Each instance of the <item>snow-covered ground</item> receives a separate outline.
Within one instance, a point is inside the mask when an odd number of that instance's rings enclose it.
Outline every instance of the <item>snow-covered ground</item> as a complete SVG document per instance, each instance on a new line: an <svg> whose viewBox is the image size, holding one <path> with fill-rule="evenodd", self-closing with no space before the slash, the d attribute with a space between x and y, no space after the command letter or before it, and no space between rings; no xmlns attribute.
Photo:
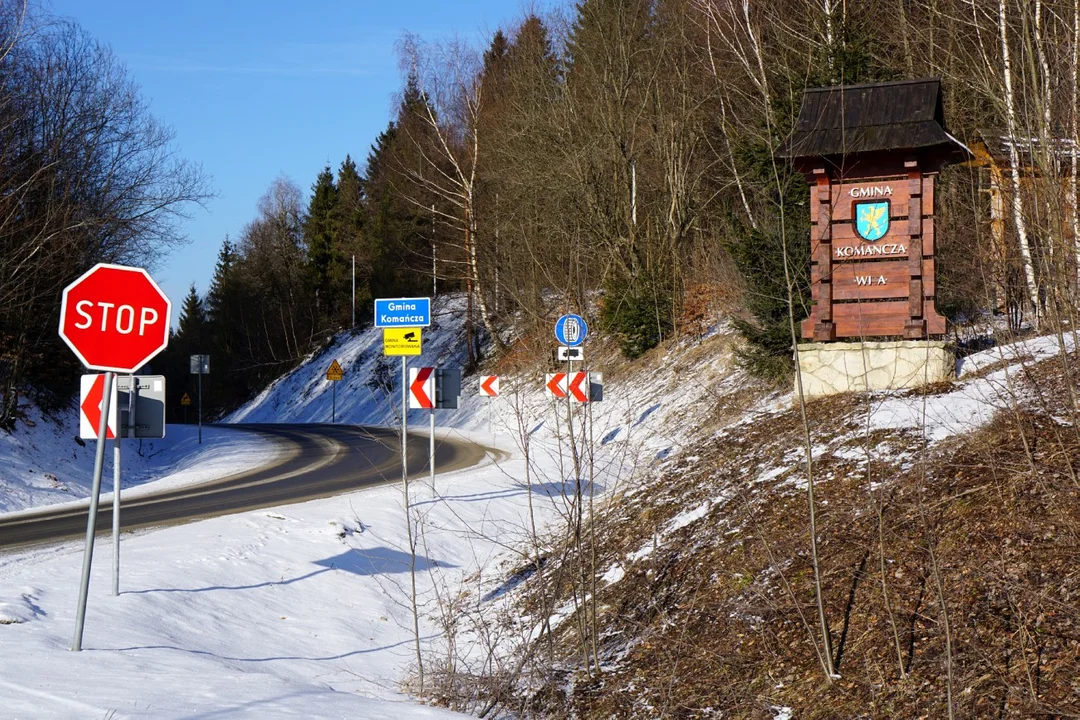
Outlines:
<svg viewBox="0 0 1080 720"><path fill-rule="evenodd" d="M441 717L444 712L414 704L402 684L415 676L416 660L410 601L410 559L401 487L391 485L326 499L213 519L124 537L121 596L109 597L108 546L103 543L93 575L83 653L70 653L82 547L77 543L0 556L0 678L5 717ZM493 448L481 466L439 476L433 489L418 481L412 489L419 539L416 575L421 647L434 658L447 643L440 620L452 599L474 614L496 609L513 591L503 582L534 522L549 526L564 516L573 476L566 463L565 406L546 397L540 375L503 378L503 396L493 401L476 397L476 378L467 381L461 409L436 412L437 437L459 436ZM647 471L693 441L696 424L719 410L722 424L763 420L791 406L791 394L777 393L735 409L745 381L730 365L730 345L715 337L701 345L685 344L639 373L605 383L605 401L575 411L575 422L597 449L596 490L602 495L625 490L634 472ZM337 390L338 421L393 425L400 400L399 360L382 360L378 330L347 337L279 381L229 419L235 422L329 421L332 388L323 375L334 358L347 373ZM1001 354L995 348L966 361L988 369L931 398L882 393L875 425L919 426L929 404L942 409L933 437L964 431L988 420L1002 380L989 367ZM425 333L425 354L410 365L460 365L460 302L436 306L438 327ZM421 410L410 414L410 427L422 432L429 415ZM690 521L702 508L687 507L680 521ZM613 571L604 581L620 581Z"/></svg>
<svg viewBox="0 0 1080 720"><path fill-rule="evenodd" d="M0 432L0 512L9 512L53 504L84 500L90 495L96 441L78 442L78 409L73 403L70 409L52 417L44 416L31 402L24 405L26 417L11 434ZM197 443L197 427L190 425L168 425L164 440L122 440L121 469L122 488L159 489L163 487L201 482L262 465L274 458L279 451L275 443L261 436L224 429L204 427L202 445ZM107 448L103 487L111 491L113 451L111 442Z"/></svg>
<svg viewBox="0 0 1080 720"><path fill-rule="evenodd" d="M123 538L121 596L108 595L110 567L108 543L100 543L92 580L83 653L70 653L81 558L80 543L0 557L0 624L0 672L1 716L18 718L321 717L442 717L442 712L403 703L399 684L414 655L406 597L409 563L399 488L389 486L349 496L212 519ZM454 575L477 562L477 554L495 552L470 543L468 527L480 527L489 511L508 519L521 509L524 493L490 462L483 469L439 478L438 489L445 499L420 501L439 534L418 560L421 581L429 585L444 573ZM425 622L424 643L435 642L436 629Z"/></svg>
<svg viewBox="0 0 1080 720"><path fill-rule="evenodd" d="M210 717L254 715L265 717L432 717L442 713L409 702L401 687L416 666L409 598L409 555L400 486L388 486L329 499L219 518L123 537L121 596L109 596L109 543L99 543L92 582L83 653L70 653L82 553L79 543L0 556L0 684L5 698L4 713L13 717ZM482 466L438 477L434 492L423 483L413 486L412 499L422 518L417 576L422 646L436 655L441 641L439 598L473 584L475 603L498 602L499 567L526 538L533 519L542 527L566 513L569 478L561 463L565 406L544 396L540 376L504 380L503 397L489 402L476 397L476 378L467 382L461 410L437 412L438 437L458 436L493 448ZM229 419L235 422L329 421L332 389L323 376L330 361L338 358L347 373L337 392L338 421L392 425L400 409L399 360L382 360L380 330L349 337L291 373ZM654 378L605 387L606 399L591 410L592 432L603 453L596 475L596 490L610 492L636 467L669 455L688 435L687 409L715 391L715 383L668 381L662 367ZM426 332L424 356L409 363L458 365L462 331L460 301L436 305L436 327ZM422 432L427 425L427 412L412 413L409 426ZM91 457L92 442L70 465L73 474ZM728 363L718 356L707 369L721 377ZM521 446L527 436L532 454L528 474ZM59 433L55 443L72 442Z"/></svg>

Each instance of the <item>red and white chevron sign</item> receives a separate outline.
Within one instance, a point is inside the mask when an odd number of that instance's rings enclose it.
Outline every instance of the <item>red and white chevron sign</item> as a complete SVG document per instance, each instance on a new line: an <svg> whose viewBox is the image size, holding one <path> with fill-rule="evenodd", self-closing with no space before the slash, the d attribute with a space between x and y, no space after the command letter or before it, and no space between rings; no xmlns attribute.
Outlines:
<svg viewBox="0 0 1080 720"><path fill-rule="evenodd" d="M497 397L499 394L499 376L493 376L482 376L480 384L480 395L484 397Z"/></svg>
<svg viewBox="0 0 1080 720"><path fill-rule="evenodd" d="M104 397L105 376L101 374L81 375L80 392L80 439L97 439L101 413L101 408ZM115 439L117 423L117 392L116 383L114 378L109 411L109 416L106 435L107 439Z"/></svg>
<svg viewBox="0 0 1080 720"><path fill-rule="evenodd" d="M578 402L585 403L590 401L590 388L589 373L585 372L575 373L555 373L546 375L546 388L553 396L559 399L564 399L568 397Z"/></svg>
<svg viewBox="0 0 1080 720"><path fill-rule="evenodd" d="M555 398L564 399L567 397L566 388L566 373L546 374L546 380L545 387Z"/></svg>
<svg viewBox="0 0 1080 720"><path fill-rule="evenodd" d="M436 393L435 384L435 368L431 367L409 368L409 409L434 409Z"/></svg>

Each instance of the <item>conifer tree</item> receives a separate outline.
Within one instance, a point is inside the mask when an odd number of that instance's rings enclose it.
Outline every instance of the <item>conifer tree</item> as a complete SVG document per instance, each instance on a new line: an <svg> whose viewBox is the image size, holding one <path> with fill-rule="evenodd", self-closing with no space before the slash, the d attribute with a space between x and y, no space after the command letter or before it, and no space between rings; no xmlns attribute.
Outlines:
<svg viewBox="0 0 1080 720"><path fill-rule="evenodd" d="M315 295L316 310L321 320L326 321L332 310L331 273L335 259L335 218L338 200L338 190L328 163L319 174L312 188L312 193L303 227L304 237L307 249L307 258Z"/></svg>
<svg viewBox="0 0 1080 720"><path fill-rule="evenodd" d="M202 301L197 292L193 282L183 302L176 335L176 339L187 345L198 348L206 339L206 315Z"/></svg>
<svg viewBox="0 0 1080 720"><path fill-rule="evenodd" d="M437 156L430 126L425 122L427 102L415 75L409 74L395 120L390 122L371 147L363 183L368 222L368 241L373 260L370 281L373 296L429 294L431 285L431 245L433 238L430 206L435 203L441 212L443 200L415 181L421 173L431 177L447 169L430 165ZM442 267L461 267L461 259L452 256L452 247L440 244L438 254L443 260ZM440 270L441 279L446 270ZM451 275L455 280L461 275Z"/></svg>
<svg viewBox="0 0 1080 720"><path fill-rule="evenodd" d="M236 267L238 256L236 248L227 236L222 243L204 305L206 313L209 351L215 371L203 381L208 384L207 398L211 398L211 406L230 407L247 397L247 386L233 375L239 348L247 341L247 331L243 322L245 297L244 289Z"/></svg>
<svg viewBox="0 0 1080 720"><path fill-rule="evenodd" d="M337 171L337 201L333 215L334 229L333 262L331 266L331 281L337 301L335 315L338 325L347 326L352 318L352 261L355 256L356 268L356 306L359 318L363 316L362 310L370 305L371 296L368 287L373 261L371 250L365 227L366 222L364 182L351 155L347 155Z"/></svg>
<svg viewBox="0 0 1080 720"><path fill-rule="evenodd" d="M208 323L212 326L218 326L227 320L230 300L236 295L233 268L237 258L235 248L227 235L222 243L206 300L205 306Z"/></svg>

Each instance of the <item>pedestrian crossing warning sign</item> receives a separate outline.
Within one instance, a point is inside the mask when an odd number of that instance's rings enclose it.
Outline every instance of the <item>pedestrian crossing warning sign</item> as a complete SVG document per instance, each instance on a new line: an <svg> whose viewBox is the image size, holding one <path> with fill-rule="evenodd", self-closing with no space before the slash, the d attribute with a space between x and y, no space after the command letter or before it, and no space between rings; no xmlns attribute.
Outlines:
<svg viewBox="0 0 1080 720"><path fill-rule="evenodd" d="M421 327L414 328L384 328L384 356L421 356Z"/></svg>
<svg viewBox="0 0 1080 720"><path fill-rule="evenodd" d="M344 372L338 361L335 358L325 374L328 381L341 381L343 378Z"/></svg>

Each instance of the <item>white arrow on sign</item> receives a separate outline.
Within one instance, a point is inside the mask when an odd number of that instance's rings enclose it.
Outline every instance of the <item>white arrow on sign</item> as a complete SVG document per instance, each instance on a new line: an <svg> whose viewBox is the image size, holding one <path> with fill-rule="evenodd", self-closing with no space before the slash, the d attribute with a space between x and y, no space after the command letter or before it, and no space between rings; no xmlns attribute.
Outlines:
<svg viewBox="0 0 1080 720"><path fill-rule="evenodd" d="M104 374L90 374L81 376L80 389L80 439L97 439L104 391L105 378ZM112 385L112 392L108 422L107 439L115 439L117 428L117 385L115 381Z"/></svg>
<svg viewBox="0 0 1080 720"><path fill-rule="evenodd" d="M486 397L497 397L499 394L499 376L482 376L480 384L480 395Z"/></svg>
<svg viewBox="0 0 1080 720"><path fill-rule="evenodd" d="M553 374L547 374L545 380L545 386L548 392L556 398L563 399L567 397L566 385L567 377L567 373L555 373Z"/></svg>
<svg viewBox="0 0 1080 720"><path fill-rule="evenodd" d="M588 373L581 372L571 374L567 389L570 396L578 402L585 403L590 401L588 379ZM586 385L582 389L582 383Z"/></svg>

